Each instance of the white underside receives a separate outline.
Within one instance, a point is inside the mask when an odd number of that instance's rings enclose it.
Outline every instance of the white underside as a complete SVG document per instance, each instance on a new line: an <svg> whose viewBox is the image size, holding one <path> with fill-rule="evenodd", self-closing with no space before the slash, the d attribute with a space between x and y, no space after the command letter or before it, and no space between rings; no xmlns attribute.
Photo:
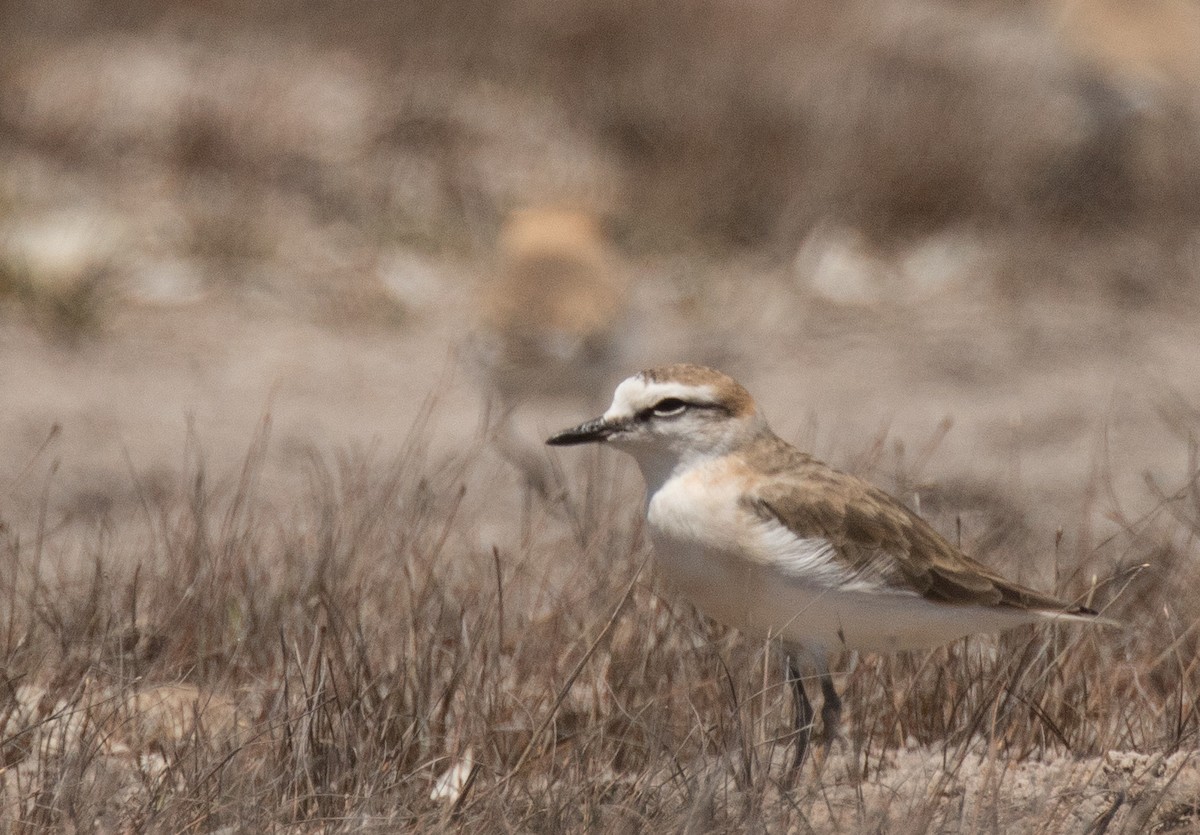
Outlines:
<svg viewBox="0 0 1200 835"><path fill-rule="evenodd" d="M848 574L825 539L800 539L782 525L757 518L739 500L745 485L700 468L668 479L651 495L648 505L649 528L659 570L666 580L708 616L756 636L776 637L819 650L849 649L891 651L935 647L972 633L1001 631L1027 623L1068 616L1014 608L948 604L926 599L917 593L883 584L878 578Z"/></svg>
<svg viewBox="0 0 1200 835"><path fill-rule="evenodd" d="M656 557L660 572L669 583L710 617L753 635L778 638L828 652L838 649L893 651L935 647L969 634L1000 631L1055 616L1047 613L1009 608L953 605L930 601L914 593L883 591L842 590L816 585L724 554L681 551L656 538Z"/></svg>

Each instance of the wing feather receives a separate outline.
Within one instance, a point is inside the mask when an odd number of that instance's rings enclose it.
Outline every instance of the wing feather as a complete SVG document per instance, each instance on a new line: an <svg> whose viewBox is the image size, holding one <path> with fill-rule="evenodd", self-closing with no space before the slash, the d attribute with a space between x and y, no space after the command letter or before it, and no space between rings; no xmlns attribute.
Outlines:
<svg viewBox="0 0 1200 835"><path fill-rule="evenodd" d="M856 477L833 469L777 439L755 464L760 467L770 461L772 477L764 480L745 500L760 519L782 525L800 540L824 539L830 543L843 570L856 579L897 589L916 592L929 600L964 605L1007 606L1082 614L1095 613L1006 580L959 550L895 498Z"/></svg>

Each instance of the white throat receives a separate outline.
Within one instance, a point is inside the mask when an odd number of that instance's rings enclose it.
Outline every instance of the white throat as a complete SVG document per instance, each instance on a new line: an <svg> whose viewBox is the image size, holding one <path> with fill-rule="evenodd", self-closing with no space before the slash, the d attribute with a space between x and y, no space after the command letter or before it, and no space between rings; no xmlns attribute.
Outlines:
<svg viewBox="0 0 1200 835"><path fill-rule="evenodd" d="M680 455L677 451L666 448L626 447L618 446L632 455L637 463L645 481L647 502L669 480L717 456L710 453L700 453L694 450L691 454Z"/></svg>

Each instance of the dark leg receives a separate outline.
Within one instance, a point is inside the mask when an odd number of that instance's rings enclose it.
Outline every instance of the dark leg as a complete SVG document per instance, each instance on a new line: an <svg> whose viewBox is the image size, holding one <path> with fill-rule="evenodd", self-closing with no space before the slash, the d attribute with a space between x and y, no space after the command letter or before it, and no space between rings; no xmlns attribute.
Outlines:
<svg viewBox="0 0 1200 835"><path fill-rule="evenodd" d="M803 764L806 756L813 725L814 711L805 690L801 673L791 652L787 652L787 659L788 677L794 691L794 715L796 750L793 765L793 771L799 771Z"/></svg>
<svg viewBox="0 0 1200 835"><path fill-rule="evenodd" d="M827 666L823 662L819 664L821 668L821 684L823 699L822 713L823 727L823 744L827 752L840 732L842 708L842 702L837 692Z"/></svg>

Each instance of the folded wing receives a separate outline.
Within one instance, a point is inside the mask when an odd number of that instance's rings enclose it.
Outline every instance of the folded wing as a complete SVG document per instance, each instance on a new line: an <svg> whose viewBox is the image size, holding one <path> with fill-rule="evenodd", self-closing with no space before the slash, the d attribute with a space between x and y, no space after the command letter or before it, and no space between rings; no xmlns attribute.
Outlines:
<svg viewBox="0 0 1200 835"><path fill-rule="evenodd" d="M915 592L928 599L950 604L1000 606L1084 615L1095 613L1006 580L959 550L896 499L856 477L832 469L788 446L788 460L745 499L751 511L766 523L780 525L799 541L826 540L842 570L856 581L893 588L898 592ZM780 461L777 447L774 460Z"/></svg>

